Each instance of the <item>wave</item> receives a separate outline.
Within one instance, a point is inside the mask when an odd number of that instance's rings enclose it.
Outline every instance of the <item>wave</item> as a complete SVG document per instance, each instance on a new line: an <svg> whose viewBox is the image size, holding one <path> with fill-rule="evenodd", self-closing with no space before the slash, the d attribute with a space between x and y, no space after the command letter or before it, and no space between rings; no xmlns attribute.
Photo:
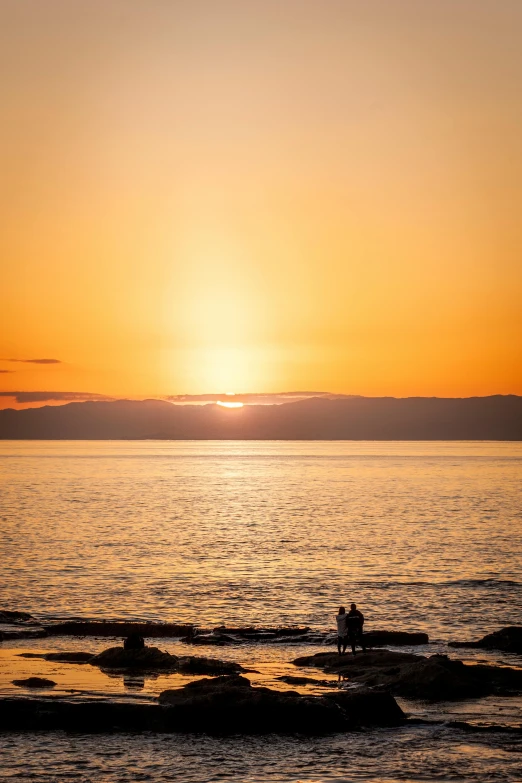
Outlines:
<svg viewBox="0 0 522 783"><path fill-rule="evenodd" d="M483 586L499 586L522 587L522 582L516 580L489 578L483 578L481 579L465 579L434 581L416 580L408 581L396 580L378 581L364 580L356 583L358 588L362 588L366 587L374 589L376 588L387 589L398 587L441 587L445 586L449 587L462 586L470 587Z"/></svg>
<svg viewBox="0 0 522 783"><path fill-rule="evenodd" d="M506 733L522 735L522 725L513 726L502 724L473 724L466 721L448 721L443 724L448 728L457 729L467 732L478 733Z"/></svg>

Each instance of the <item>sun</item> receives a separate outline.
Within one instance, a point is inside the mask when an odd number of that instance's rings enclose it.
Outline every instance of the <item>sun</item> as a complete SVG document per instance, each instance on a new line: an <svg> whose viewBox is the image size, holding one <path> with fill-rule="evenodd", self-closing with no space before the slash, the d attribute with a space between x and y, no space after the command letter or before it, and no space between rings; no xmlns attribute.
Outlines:
<svg viewBox="0 0 522 783"><path fill-rule="evenodd" d="M241 408L245 405L241 402L235 402L223 401L219 400L221 401L217 401L217 405L228 408Z"/></svg>

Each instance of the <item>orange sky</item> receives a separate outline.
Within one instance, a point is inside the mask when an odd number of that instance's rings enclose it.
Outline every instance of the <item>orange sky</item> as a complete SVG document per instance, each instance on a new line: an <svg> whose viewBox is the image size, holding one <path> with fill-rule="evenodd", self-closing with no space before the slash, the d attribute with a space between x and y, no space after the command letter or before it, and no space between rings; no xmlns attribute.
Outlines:
<svg viewBox="0 0 522 783"><path fill-rule="evenodd" d="M229 391L248 392L314 389L365 395L474 395L522 392L522 151L522 2L515 0L47 0L2 0L0 8L1 170L0 390L80 391L119 396L144 396ZM5 361L56 358L55 364Z"/></svg>

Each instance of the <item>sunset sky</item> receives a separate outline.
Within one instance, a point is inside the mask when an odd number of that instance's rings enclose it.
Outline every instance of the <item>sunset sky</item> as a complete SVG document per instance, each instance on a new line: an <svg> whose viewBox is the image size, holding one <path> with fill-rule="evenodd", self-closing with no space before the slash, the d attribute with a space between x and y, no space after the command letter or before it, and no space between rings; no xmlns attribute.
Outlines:
<svg viewBox="0 0 522 783"><path fill-rule="evenodd" d="M346 394L457 396L522 393L522 2L518 0L0 0L1 171L0 390L75 392L137 397L224 392L279 392L314 389ZM13 406L13 399L3 394L0 407Z"/></svg>

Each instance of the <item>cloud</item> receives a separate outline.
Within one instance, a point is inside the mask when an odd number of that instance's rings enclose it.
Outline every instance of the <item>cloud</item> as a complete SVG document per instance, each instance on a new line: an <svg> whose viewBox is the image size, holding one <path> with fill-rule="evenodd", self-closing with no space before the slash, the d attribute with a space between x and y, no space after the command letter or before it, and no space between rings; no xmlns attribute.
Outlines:
<svg viewBox="0 0 522 783"><path fill-rule="evenodd" d="M14 371L12 370L0 369L0 373L13 373Z"/></svg>
<svg viewBox="0 0 522 783"><path fill-rule="evenodd" d="M350 396L348 395L336 395L329 392L319 391L298 391L294 392L268 393L256 393L236 394L232 395L223 393L219 394L183 395L171 395L163 398L176 404L194 404L211 403L225 400L250 404L266 405L273 404L280 404L318 397L330 399Z"/></svg>
<svg viewBox="0 0 522 783"><path fill-rule="evenodd" d="M8 359L4 359L3 361L22 363L37 364L47 365L54 364L62 364L63 362L57 359L40 358L32 359L18 359L10 358Z"/></svg>
<svg viewBox="0 0 522 783"><path fill-rule="evenodd" d="M10 397L15 399L18 404L53 401L70 402L75 401L79 402L86 401L108 401L114 398L105 395L93 393L49 391L0 391L0 397Z"/></svg>

